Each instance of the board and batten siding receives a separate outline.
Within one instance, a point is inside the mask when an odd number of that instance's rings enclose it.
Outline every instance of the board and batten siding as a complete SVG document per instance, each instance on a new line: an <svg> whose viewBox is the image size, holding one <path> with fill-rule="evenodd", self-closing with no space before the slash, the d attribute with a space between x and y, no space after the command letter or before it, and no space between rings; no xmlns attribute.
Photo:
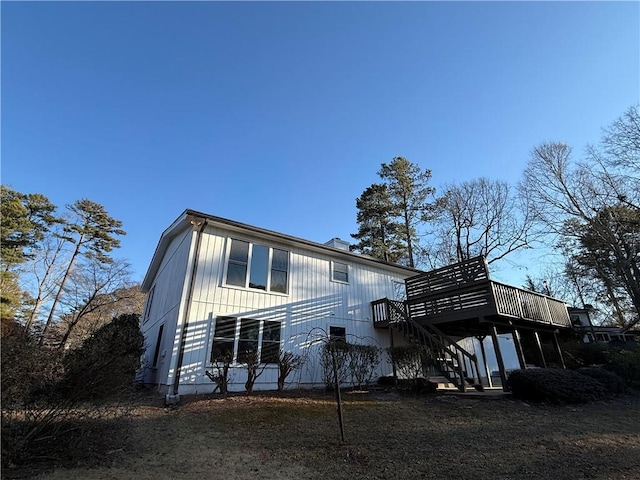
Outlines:
<svg viewBox="0 0 640 480"><path fill-rule="evenodd" d="M166 385L172 352L175 348L176 328L178 321L178 314L186 276L192 235L191 229L187 229L172 239L163 258L145 302L144 312L148 314L142 318L142 331L146 340L144 358L144 383ZM162 337L160 346L156 345L159 329L163 325ZM157 347L158 358L155 368L153 364L153 358Z"/></svg>
<svg viewBox="0 0 640 480"><path fill-rule="evenodd" d="M228 316L281 322L281 350L309 356L305 367L289 379L294 387L322 385L321 367L315 353L330 326L345 327L349 343L374 344L384 348L389 345L388 332L373 329L370 302L383 297L396 298L397 286L410 272L404 276L395 269L357 261L357 257L328 250L324 253L315 252L296 244L227 231L218 227L206 226L202 236L191 300L178 393L205 393L213 391L214 385L204 373L208 368L211 372L210 358L216 316ZM237 239L289 251L288 290L286 294L224 285L224 277L229 239ZM255 384L254 389L275 389L277 377L277 365L270 365ZM349 283L331 281L331 260L349 264ZM232 367L230 390L243 390L247 371L242 365ZM388 374L390 369L384 359L377 374Z"/></svg>

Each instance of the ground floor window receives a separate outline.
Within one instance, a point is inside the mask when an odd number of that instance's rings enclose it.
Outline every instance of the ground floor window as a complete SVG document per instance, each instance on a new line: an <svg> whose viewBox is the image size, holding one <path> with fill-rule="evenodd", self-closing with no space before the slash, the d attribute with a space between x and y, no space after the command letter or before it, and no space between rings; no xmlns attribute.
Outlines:
<svg viewBox="0 0 640 480"><path fill-rule="evenodd" d="M217 317L215 326L210 361L217 362L228 360L234 363L245 363L248 355L258 351L260 363L277 363L280 354L281 322L231 317Z"/></svg>

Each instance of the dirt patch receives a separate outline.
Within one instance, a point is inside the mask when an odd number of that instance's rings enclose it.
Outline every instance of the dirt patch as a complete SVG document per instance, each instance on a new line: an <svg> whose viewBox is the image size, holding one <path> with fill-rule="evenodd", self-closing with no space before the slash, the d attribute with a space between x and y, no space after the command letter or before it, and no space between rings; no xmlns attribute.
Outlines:
<svg viewBox="0 0 640 480"><path fill-rule="evenodd" d="M93 479L251 479L370 479L445 478L490 480L507 479L578 479L638 480L640 470L640 398L631 397L579 406L555 406L533 405L505 397L437 395L417 396L388 393L344 395L345 443L341 442L335 403L331 395L320 392L291 392L283 394L236 395L225 398L206 396L185 397L179 406L166 408L158 396L146 396L120 424L117 419L97 438L88 453L38 477L47 480L74 478ZM3 478L20 476L20 469L4 469ZM34 475L33 471L22 471L23 476Z"/></svg>

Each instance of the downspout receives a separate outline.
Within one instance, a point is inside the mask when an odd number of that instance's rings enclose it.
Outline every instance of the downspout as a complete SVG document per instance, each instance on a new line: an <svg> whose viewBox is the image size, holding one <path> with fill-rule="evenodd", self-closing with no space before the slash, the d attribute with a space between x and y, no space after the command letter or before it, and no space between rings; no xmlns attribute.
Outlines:
<svg viewBox="0 0 640 480"><path fill-rule="evenodd" d="M174 375L173 383L168 392L165 399L165 404L174 404L179 402L180 398L178 392L181 372L188 331L188 324L197 269L200 253L200 249L202 234L207 224L207 220L194 217L190 220L193 230L199 227L196 234L195 246L188 287L183 318L180 335L180 341L177 364Z"/></svg>

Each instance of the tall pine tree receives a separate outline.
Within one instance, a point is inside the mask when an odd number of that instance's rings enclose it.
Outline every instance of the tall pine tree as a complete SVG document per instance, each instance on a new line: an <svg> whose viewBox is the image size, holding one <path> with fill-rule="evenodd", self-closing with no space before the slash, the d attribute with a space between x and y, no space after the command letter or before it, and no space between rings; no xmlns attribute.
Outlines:
<svg viewBox="0 0 640 480"><path fill-rule="evenodd" d="M356 220L359 226L358 232L350 236L360 241L352 247L355 251L365 254L390 262L396 263L406 256L407 249L400 240L399 235L402 225L392 219L398 214L389 196L387 185L377 184L371 184L356 201L358 211Z"/></svg>

